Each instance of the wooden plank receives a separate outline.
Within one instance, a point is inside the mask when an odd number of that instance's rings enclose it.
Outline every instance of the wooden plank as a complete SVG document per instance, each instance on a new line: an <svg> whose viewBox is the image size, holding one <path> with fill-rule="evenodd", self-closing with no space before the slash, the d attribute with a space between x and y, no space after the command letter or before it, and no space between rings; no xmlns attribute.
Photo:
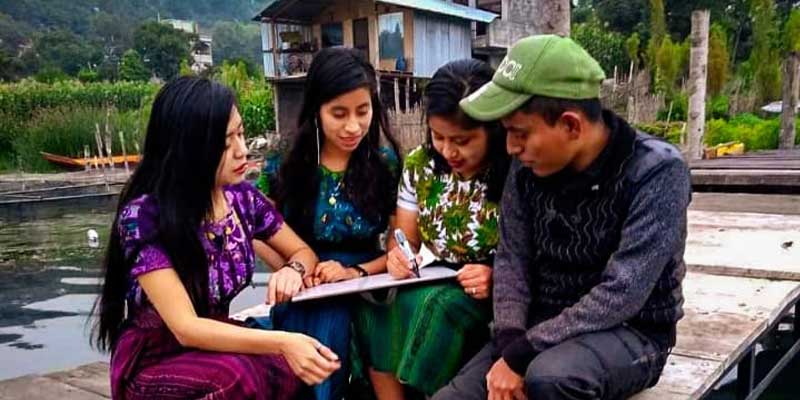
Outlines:
<svg viewBox="0 0 800 400"><path fill-rule="evenodd" d="M48 374L47 377L107 398L111 397L109 382L109 364L106 362L98 362L90 364L84 365L74 369Z"/></svg>
<svg viewBox="0 0 800 400"><path fill-rule="evenodd" d="M800 296L800 283L792 281L776 281L772 280L713 275L701 273L688 272L683 282L683 291L685 299L684 308L693 310L701 316L706 314L717 313L742 314L750 317L763 318L771 325L780 317L779 313Z"/></svg>
<svg viewBox="0 0 800 400"><path fill-rule="evenodd" d="M673 354L719 362L724 371L732 367L738 358L766 331L769 326L777 321L783 311L800 296L800 283L789 281L776 281L695 273L689 273L684 280L685 316L679 323L677 342Z"/></svg>
<svg viewBox="0 0 800 400"><path fill-rule="evenodd" d="M81 389L48 377L36 376L26 376L0 382L0 399L11 400L50 399L93 400L104 400L107 398L98 394Z"/></svg>
<svg viewBox="0 0 800 400"><path fill-rule="evenodd" d="M697 192L692 194L692 201L690 205L690 210L705 211L757 213L766 214L800 215L800 195L757 194L739 193L705 193Z"/></svg>
<svg viewBox="0 0 800 400"><path fill-rule="evenodd" d="M665 367L658 385L632 398L636 400L698 399L705 395L742 354L763 334L769 325L777 321L781 313L789 304L800 296L800 283L703 274L690 272L684 280L685 316L679 323L677 343Z"/></svg>
<svg viewBox="0 0 800 400"><path fill-rule="evenodd" d="M721 312L715 313L698 312L690 307L685 307L685 316L678 324L678 331L677 344L673 350L673 354L701 359L718 361L726 368L732 366L734 360L744 353L747 349L767 328L766 318L753 317L746 315Z"/></svg>
<svg viewBox="0 0 800 400"><path fill-rule="evenodd" d="M699 399L705 393L712 389L713 382L720 378L724 372L722 364L716 361L697 359L673 354L668 358L666 366L657 385L632 397L631 400L670 400Z"/></svg>
<svg viewBox="0 0 800 400"><path fill-rule="evenodd" d="M779 186L796 187L800 186L800 170L777 169L773 170L724 169L691 169L691 180L693 186L718 185L762 186Z"/></svg>
<svg viewBox="0 0 800 400"><path fill-rule="evenodd" d="M800 159L794 159L786 158L782 159L762 158L744 158L740 159L724 159L704 160L692 161L690 165L692 169L784 169L795 170L800 169Z"/></svg>
<svg viewBox="0 0 800 400"><path fill-rule="evenodd" d="M699 211L690 210L688 214L689 222L685 259L690 270L716 274L761 278L792 280L800 280L800 216Z"/></svg>

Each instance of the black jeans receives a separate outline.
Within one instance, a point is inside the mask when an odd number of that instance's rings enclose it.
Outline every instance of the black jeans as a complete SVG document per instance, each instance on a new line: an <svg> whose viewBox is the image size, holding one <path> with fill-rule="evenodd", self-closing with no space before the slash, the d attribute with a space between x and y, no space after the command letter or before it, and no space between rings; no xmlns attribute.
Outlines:
<svg viewBox="0 0 800 400"><path fill-rule="evenodd" d="M533 400L570 399L592 400L597 399L625 399L657 383L669 352L652 339L636 330L628 327L620 327L615 329L582 335L566 341L539 354L529 365L524 379L528 398ZM486 400L488 393L485 377L495 361L492 357L492 346L491 342L468 362L451 382L433 396L433 400Z"/></svg>

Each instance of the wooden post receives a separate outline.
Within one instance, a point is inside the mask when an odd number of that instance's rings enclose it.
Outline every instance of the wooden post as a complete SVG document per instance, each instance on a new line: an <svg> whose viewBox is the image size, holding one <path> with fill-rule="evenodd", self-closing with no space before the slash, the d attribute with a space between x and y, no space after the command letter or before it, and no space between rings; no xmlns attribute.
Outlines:
<svg viewBox="0 0 800 400"><path fill-rule="evenodd" d="M688 160L697 160L702 158L703 150L702 140L704 135L705 119L706 86L707 74L708 50L709 21L710 17L709 10L697 10L692 13L689 88L690 97L689 102L688 129Z"/></svg>
<svg viewBox="0 0 800 400"><path fill-rule="evenodd" d="M398 79L396 76L393 80L394 96L394 102L395 112L399 114L400 113L400 109L399 88Z"/></svg>
<svg viewBox="0 0 800 400"><path fill-rule="evenodd" d="M523 18L532 18L533 33L538 34L557 34L566 37L570 35L570 16L571 4L570 0L531 0L532 9L531 13Z"/></svg>
<svg viewBox="0 0 800 400"><path fill-rule="evenodd" d="M405 85L405 110L406 112L410 112L410 91L411 79L413 78L406 78Z"/></svg>
<svg viewBox="0 0 800 400"><path fill-rule="evenodd" d="M784 62L783 69L783 88L782 105L781 130L779 144L779 149L790 149L794 148L796 132L795 119L798 102L798 91L800 91L800 53L796 52L791 52Z"/></svg>
<svg viewBox="0 0 800 400"><path fill-rule="evenodd" d="M276 23L273 19L270 24L272 35L271 40L272 38L273 67L274 65L274 77L280 77L281 75L279 68L279 59L278 48L279 44L277 27Z"/></svg>

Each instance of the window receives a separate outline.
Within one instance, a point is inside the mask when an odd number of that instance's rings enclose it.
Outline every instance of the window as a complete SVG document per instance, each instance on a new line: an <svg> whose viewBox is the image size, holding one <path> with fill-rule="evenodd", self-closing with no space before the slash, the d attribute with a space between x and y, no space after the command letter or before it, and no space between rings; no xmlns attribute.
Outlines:
<svg viewBox="0 0 800 400"><path fill-rule="evenodd" d="M403 17L403 13L392 13L379 16L379 58L382 60L389 60L396 61L402 59L404 55L404 40Z"/></svg>
<svg viewBox="0 0 800 400"><path fill-rule="evenodd" d="M330 23L328 24L324 24L321 26L322 42L322 46L323 48L343 45L343 30L342 23Z"/></svg>
<svg viewBox="0 0 800 400"><path fill-rule="evenodd" d="M369 51L369 37L368 20L365 18L361 19L357 19L353 20L353 47L363 52L366 59L369 59L368 55Z"/></svg>

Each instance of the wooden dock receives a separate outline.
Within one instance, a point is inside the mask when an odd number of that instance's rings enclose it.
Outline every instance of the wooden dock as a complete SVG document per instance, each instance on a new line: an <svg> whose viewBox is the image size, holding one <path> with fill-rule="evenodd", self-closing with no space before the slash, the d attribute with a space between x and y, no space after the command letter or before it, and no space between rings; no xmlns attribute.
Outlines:
<svg viewBox="0 0 800 400"><path fill-rule="evenodd" d="M686 256L689 271L684 281L685 317L678 323L678 340L658 385L635 396L635 400L659 400L700 399L708 395L733 368L738 367L738 385L742 399L755 399L769 382L753 382L750 373L755 370L755 347L780 325L785 325L793 311L796 316L800 294L800 197L728 194L721 195L697 194L690 210ZM66 371L38 376L25 376L0 382L0 398L25 400L50 398L75 399L103 399L109 397L107 363L94 363ZM794 322L794 337L796 342L784 358L793 358L800 349L800 330ZM728 205L726 211L717 211L721 205Z"/></svg>
<svg viewBox="0 0 800 400"><path fill-rule="evenodd" d="M694 190L706 192L732 192L747 193L800 194L800 149L788 150L760 151L737 156L727 156L714 159L691 161L692 182Z"/></svg>

